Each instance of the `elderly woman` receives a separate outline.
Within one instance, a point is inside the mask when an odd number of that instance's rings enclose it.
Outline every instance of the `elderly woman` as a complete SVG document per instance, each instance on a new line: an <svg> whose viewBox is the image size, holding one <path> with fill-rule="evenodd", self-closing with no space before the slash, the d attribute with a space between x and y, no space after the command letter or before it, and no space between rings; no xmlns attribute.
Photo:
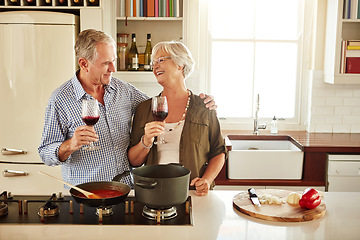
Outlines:
<svg viewBox="0 0 360 240"><path fill-rule="evenodd" d="M199 96L192 93L185 85L185 79L192 73L195 63L190 52L187 47L180 42L160 42L154 46L152 54L153 71L158 83L163 87L163 91L159 94L167 97L168 107L168 115L164 122L154 121L151 110L151 99L144 101L137 107L133 122L130 144L128 154L129 161L132 166L139 166L143 164L152 165L156 164L179 163L191 171L191 181L190 186L194 186L196 190L196 194L200 196L207 194L209 189L214 186L214 180L222 168L227 154L225 143L221 133L219 122L215 112L206 108ZM163 144L153 145L154 138L162 134L167 144Z"/></svg>

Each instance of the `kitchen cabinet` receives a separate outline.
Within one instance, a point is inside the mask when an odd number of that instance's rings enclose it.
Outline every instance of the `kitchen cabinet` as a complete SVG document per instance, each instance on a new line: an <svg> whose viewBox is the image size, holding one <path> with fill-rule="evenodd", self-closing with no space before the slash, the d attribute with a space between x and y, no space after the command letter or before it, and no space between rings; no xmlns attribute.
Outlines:
<svg viewBox="0 0 360 240"><path fill-rule="evenodd" d="M328 83L335 84L360 84L360 74L356 74L340 73L341 62L342 42L344 40L360 40L360 19L344 19L343 16L344 0L328 0L327 3L326 35L325 43L324 66L324 81Z"/></svg>
<svg viewBox="0 0 360 240"><path fill-rule="evenodd" d="M147 33L151 33L152 46L159 42L172 40L181 41L187 44L186 27L188 0L180 0L180 7L182 4L182 9L180 9L180 17L127 17L123 16L121 9L125 7L125 1L119 0L115 0L115 6L114 10L115 20L114 34L112 34L115 39L118 33L125 33L129 34L128 41L128 49L130 48L131 42L131 34L135 32L137 45L139 54L144 53L147 39ZM131 83L142 82L154 82L154 77L152 71L128 71L117 71L113 76Z"/></svg>
<svg viewBox="0 0 360 240"><path fill-rule="evenodd" d="M331 154L328 154L328 166L327 187L327 191L332 192L360 192L360 155Z"/></svg>

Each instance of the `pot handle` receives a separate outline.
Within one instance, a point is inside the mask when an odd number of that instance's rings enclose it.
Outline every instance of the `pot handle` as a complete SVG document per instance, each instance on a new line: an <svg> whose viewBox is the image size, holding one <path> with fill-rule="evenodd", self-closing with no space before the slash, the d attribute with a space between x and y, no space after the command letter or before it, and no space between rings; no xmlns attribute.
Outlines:
<svg viewBox="0 0 360 240"><path fill-rule="evenodd" d="M151 189L155 188L155 186L156 186L158 182L154 181L153 182L143 181L139 181L135 183L136 186L137 184L137 186L142 188Z"/></svg>
<svg viewBox="0 0 360 240"><path fill-rule="evenodd" d="M169 163L166 165L170 165L177 166L184 167L184 165L180 163Z"/></svg>
<svg viewBox="0 0 360 240"><path fill-rule="evenodd" d="M115 176L112 181L116 181L116 182L120 181L120 179L130 174L130 171L124 171L124 172Z"/></svg>

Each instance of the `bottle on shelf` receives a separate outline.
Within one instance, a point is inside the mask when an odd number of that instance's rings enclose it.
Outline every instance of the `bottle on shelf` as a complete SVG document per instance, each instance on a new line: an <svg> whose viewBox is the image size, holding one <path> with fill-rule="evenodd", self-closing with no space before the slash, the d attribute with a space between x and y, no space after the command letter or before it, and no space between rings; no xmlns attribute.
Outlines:
<svg viewBox="0 0 360 240"><path fill-rule="evenodd" d="M276 117L274 116L271 122L270 133L273 134L277 134L278 132L278 125Z"/></svg>
<svg viewBox="0 0 360 240"><path fill-rule="evenodd" d="M57 0L55 4L57 5L55 6L67 6L68 4L67 0Z"/></svg>
<svg viewBox="0 0 360 240"><path fill-rule="evenodd" d="M152 70L151 61L152 46L151 45L151 34L148 33L147 36L147 41L146 48L144 54L144 70L146 71L150 71Z"/></svg>
<svg viewBox="0 0 360 240"><path fill-rule="evenodd" d="M134 33L132 33L132 42L131 47L129 51L129 63L128 70L135 70L135 71L139 70L139 59L138 52L136 44L136 34Z"/></svg>
<svg viewBox="0 0 360 240"><path fill-rule="evenodd" d="M127 43L118 43L118 70L122 70L120 71L126 70L128 54L127 51Z"/></svg>
<svg viewBox="0 0 360 240"><path fill-rule="evenodd" d="M51 6L52 4L52 0L43 0L42 3L39 4L42 6Z"/></svg>
<svg viewBox="0 0 360 240"><path fill-rule="evenodd" d="M99 0L87 0L87 6L99 6Z"/></svg>
<svg viewBox="0 0 360 240"><path fill-rule="evenodd" d="M74 6L83 6L83 0L71 0L71 5Z"/></svg>
<svg viewBox="0 0 360 240"><path fill-rule="evenodd" d="M36 1L34 0L27 0L23 2L24 4L24 6L36 6Z"/></svg>
<svg viewBox="0 0 360 240"><path fill-rule="evenodd" d="M8 0L8 5L13 6L20 6L20 0Z"/></svg>

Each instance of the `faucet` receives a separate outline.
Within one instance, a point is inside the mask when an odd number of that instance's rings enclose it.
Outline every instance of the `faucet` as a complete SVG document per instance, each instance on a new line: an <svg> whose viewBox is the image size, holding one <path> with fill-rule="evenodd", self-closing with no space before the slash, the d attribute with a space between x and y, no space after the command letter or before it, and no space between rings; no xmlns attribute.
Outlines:
<svg viewBox="0 0 360 240"><path fill-rule="evenodd" d="M257 130L262 129L266 129L267 125L267 123L265 123L259 124L258 121L259 104L259 93L257 96L257 104L255 113L254 122L254 127L253 134L258 135L259 135L259 131Z"/></svg>

